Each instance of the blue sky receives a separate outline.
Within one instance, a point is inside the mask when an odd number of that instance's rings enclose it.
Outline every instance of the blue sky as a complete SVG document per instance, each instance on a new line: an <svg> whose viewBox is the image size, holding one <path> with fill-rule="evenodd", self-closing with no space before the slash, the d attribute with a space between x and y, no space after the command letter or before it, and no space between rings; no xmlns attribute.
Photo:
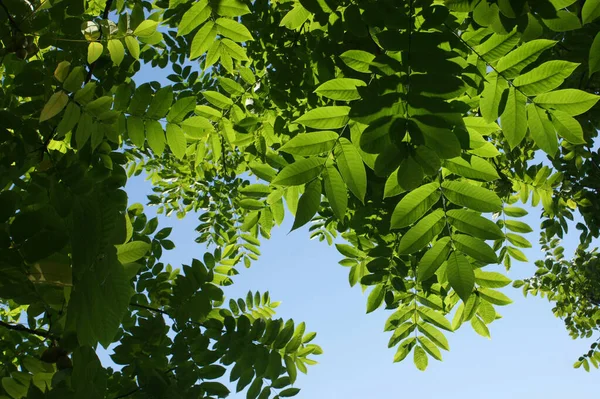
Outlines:
<svg viewBox="0 0 600 399"><path fill-rule="evenodd" d="M523 296L520 290L509 288L504 290L515 302L498 310L503 317L490 325L492 340L478 336L467 323L458 331L448 335L451 351L443 353L444 361L438 362L430 358L429 368L423 373L413 366L411 355L402 363L392 363L395 350L386 348L390 333L383 333L384 322L391 313L382 309L370 314L365 314L366 295L358 288L350 288L347 277L348 269L336 264L342 258L335 248L318 241L311 241L306 227L288 234L293 218L287 214L283 225L273 231L272 238L261 245L262 257L248 269L241 267L233 285L224 288L228 298L244 297L248 290L269 291L273 300L283 302L277 310L277 316L306 322L308 330L318 332L315 342L321 345L325 353L317 358L319 364L310 368L307 376L299 375L297 386L302 388L298 398L390 398L408 394L419 394L430 399L443 395L447 398L479 397L490 398L560 398L594 394L598 388L597 373L573 369L572 364L578 356L589 348L589 341L570 339L561 321L552 315L551 306L546 300ZM160 227L173 226L172 240L177 244L176 250L166 252L162 260L176 267L204 254L204 247L194 242L197 219L191 214L184 220L160 217ZM131 179L127 188L131 202L146 203L145 196L149 191L149 185L141 176ZM514 279L531 276L536 269L532 264L514 262L509 276ZM526 253L531 261L540 255L536 231L528 237L535 246ZM533 210L526 221L537 228L536 214ZM154 216L154 208L147 208L148 216ZM243 392L230 397L246 398Z"/></svg>
<svg viewBox="0 0 600 399"><path fill-rule="evenodd" d="M596 370L589 373L573 369L572 365L579 355L589 349L590 341L570 339L561 320L553 316L550 303L540 298L524 298L520 290L508 288L504 292L513 299L514 304L497 309L503 317L490 325L492 340L478 336L467 323L455 333L449 333L450 352L443 352L444 362L438 362L430 357L428 370L422 372L413 367L411 354L401 363L392 363L395 350L386 348L390 333L383 332L384 322L392 312L381 309L366 315L366 295L357 287L351 288L348 283L348 269L337 264L342 255L325 243L310 240L307 226L289 234L293 219L287 214L283 225L273 230L272 238L261 245L262 256L250 269L240 268L233 285L225 288L225 295L230 298L244 297L248 290L269 291L273 300L282 301L276 316L306 322L308 331L317 331L315 342L323 348L324 354L316 358L320 364L309 368L307 376L299 375L296 385L303 390L295 397L303 399L381 399L415 395L426 398L472 398L506 399L582 397L595 394L600 387ZM190 262L193 257L201 257L206 248L194 242L197 219L193 214L182 220L160 217L160 227L173 226L172 238L177 248L164 254L163 261L176 267ZM538 243L539 211L532 210L525 220L536 230L527 237L533 244L533 248L525 251L531 263L514 262L509 276L514 279L530 277L535 271L533 261L542 255ZM149 183L139 176L128 181L129 203L146 203L146 196L150 191ZM152 70L145 65L135 79L138 84L152 79L168 85L165 76L172 72L165 70ZM577 242L566 241L568 255ZM229 396L236 399L245 398L245 392ZM146 208L149 217L154 215L154 208ZM110 363L109 359L103 354L103 363Z"/></svg>

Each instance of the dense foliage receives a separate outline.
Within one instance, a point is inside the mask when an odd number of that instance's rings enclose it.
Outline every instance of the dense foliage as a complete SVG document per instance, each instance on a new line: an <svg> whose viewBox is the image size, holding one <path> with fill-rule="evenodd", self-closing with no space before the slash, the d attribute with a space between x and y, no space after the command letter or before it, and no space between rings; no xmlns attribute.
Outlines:
<svg viewBox="0 0 600 399"><path fill-rule="evenodd" d="M397 362L412 354L416 367L424 371L430 358L440 360L449 347L446 335L468 322L477 333L489 337L489 324L499 317L496 308L512 302L500 289L512 281L487 265L528 261L520 248L532 247L525 235L534 230L520 219L528 213L517 202L540 208L544 256L534 277L513 283L526 293L548 296L573 337L590 337L600 329L600 258L592 243L600 233L600 158L595 140L600 123L600 0L336 0L247 1L241 0L156 0L0 0L1 73L0 109L0 398L167 398L226 397L230 390L217 380L228 371L238 391L247 388L247 398L290 397L299 391L293 385L298 371L305 373L321 350L303 324L274 318L276 305L266 293L249 293L246 298L226 301L224 293L242 264L247 267L260 256L259 244L290 212L294 230L312 221L311 236L331 244L340 234L346 244L336 244L352 284L368 290L367 313L383 307L392 312L385 326ZM162 252L175 246L156 218L148 219L141 204L129 204L124 188L129 175L148 174L154 186L148 202L166 215L199 216L197 242L207 247L204 257L176 267L160 263ZM134 83L141 65L172 69L171 85ZM573 260L566 260L559 241L574 228L580 230L580 244ZM99 345L115 347L112 359L121 369L103 368L95 352ZM600 354L595 343L574 366L598 367Z"/></svg>

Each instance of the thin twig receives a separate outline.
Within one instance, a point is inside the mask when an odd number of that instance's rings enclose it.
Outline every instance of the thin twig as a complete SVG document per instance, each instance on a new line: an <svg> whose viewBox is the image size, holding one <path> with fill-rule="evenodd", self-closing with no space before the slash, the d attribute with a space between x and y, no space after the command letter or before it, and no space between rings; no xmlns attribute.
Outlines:
<svg viewBox="0 0 600 399"><path fill-rule="evenodd" d="M150 307L145 305L134 303L130 303L130 306L136 307L151 311L167 315L169 315L168 312L165 311L160 309Z"/></svg>
<svg viewBox="0 0 600 399"><path fill-rule="evenodd" d="M466 46L483 61L484 61L486 65L490 67L493 71L497 73L497 75L506 81L510 86L514 88L533 103L535 104L532 98L525 93L518 87L513 85L511 80L508 79L489 62L485 60L485 58L480 54L469 44L458 34L445 23L444 22L444 26L455 36Z"/></svg>
<svg viewBox="0 0 600 399"><path fill-rule="evenodd" d="M21 332L24 332L42 337L46 339L58 340L60 338L53 334L48 331L42 330L37 330L26 327L20 324L11 324L0 320L0 325L10 330Z"/></svg>

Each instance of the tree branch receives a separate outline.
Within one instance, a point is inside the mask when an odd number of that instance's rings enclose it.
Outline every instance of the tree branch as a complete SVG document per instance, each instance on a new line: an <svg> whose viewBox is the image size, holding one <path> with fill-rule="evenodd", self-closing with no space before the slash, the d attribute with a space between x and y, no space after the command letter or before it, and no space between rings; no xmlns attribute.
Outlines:
<svg viewBox="0 0 600 399"><path fill-rule="evenodd" d="M36 335L42 337L46 339L58 340L60 338L53 334L48 331L31 329L20 324L11 324L0 320L0 325L10 330L29 333L29 334Z"/></svg>
<svg viewBox="0 0 600 399"><path fill-rule="evenodd" d="M21 30L18 24L11 14L6 6L3 2L4 1L0 0L0 5L4 10L10 22L14 27L17 30L21 31Z"/></svg>

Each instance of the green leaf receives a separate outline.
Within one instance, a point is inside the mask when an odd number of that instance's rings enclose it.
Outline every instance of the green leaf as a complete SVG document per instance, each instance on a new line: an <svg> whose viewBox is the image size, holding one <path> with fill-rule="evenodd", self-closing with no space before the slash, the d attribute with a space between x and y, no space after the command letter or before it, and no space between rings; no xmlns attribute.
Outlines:
<svg viewBox="0 0 600 399"><path fill-rule="evenodd" d="M201 116L193 116L184 120L180 124L185 133L195 138L198 138L208 131L215 131L213 124L207 119Z"/></svg>
<svg viewBox="0 0 600 399"><path fill-rule="evenodd" d="M548 109L562 111L571 116L579 115L586 112L597 103L600 98L600 96L575 89L562 89L538 95L534 100L537 105Z"/></svg>
<svg viewBox="0 0 600 399"><path fill-rule="evenodd" d="M512 217L522 217L527 215L529 213L524 209L519 207L509 206L505 206L503 210L506 215Z"/></svg>
<svg viewBox="0 0 600 399"><path fill-rule="evenodd" d="M590 48L589 53L589 71L588 75L589 77L596 72L600 71L600 31L594 39Z"/></svg>
<svg viewBox="0 0 600 399"><path fill-rule="evenodd" d="M326 158L313 157L295 161L295 162L283 168L271 183L274 185L293 186L301 185L309 182L319 176L323 170Z"/></svg>
<svg viewBox="0 0 600 399"><path fill-rule="evenodd" d="M251 210L259 210L264 208L265 206L265 202L254 199L246 198L241 200L238 203L241 208Z"/></svg>
<svg viewBox="0 0 600 399"><path fill-rule="evenodd" d="M201 0L196 3L184 13L179 24L178 29L177 35L179 36L188 34L201 24L205 22L209 18L211 14L211 9L208 4L208 0Z"/></svg>
<svg viewBox="0 0 600 399"><path fill-rule="evenodd" d="M244 49L240 46L229 39L225 38L220 41L223 45L224 49L231 57L241 61L245 61L248 60ZM207 59L208 61L208 56Z"/></svg>
<svg viewBox="0 0 600 399"><path fill-rule="evenodd" d="M498 179L499 176L495 168L487 161L476 156L471 156L467 157L460 157L448 159L443 162L444 167L454 173L467 178L485 181L492 181Z"/></svg>
<svg viewBox="0 0 600 399"><path fill-rule="evenodd" d="M528 240L521 236L516 234L511 233L507 233L506 236L509 242L517 247L524 248L530 248L533 246L532 245Z"/></svg>
<svg viewBox="0 0 600 399"><path fill-rule="evenodd" d="M116 66L120 65L124 58L125 51L123 45L121 41L117 39L110 39L108 42L107 47L109 51L111 59Z"/></svg>
<svg viewBox="0 0 600 399"><path fill-rule="evenodd" d="M538 40L533 40L525 43L516 49L512 51L506 56L501 58L496 66L496 70L501 73L506 78L513 78L518 75L523 69L536 60L542 52L553 47L557 42L553 40L540 39Z"/></svg>
<svg viewBox="0 0 600 399"><path fill-rule="evenodd" d="M391 228L397 229L411 225L424 215L440 198L439 183L432 182L424 185L410 192L402 198L395 208L391 218Z"/></svg>
<svg viewBox="0 0 600 399"><path fill-rule="evenodd" d="M239 83L232 79L221 76L220 75L217 79L217 80L220 86L228 93L233 96L238 95L244 94L244 92L245 92L243 88Z"/></svg>
<svg viewBox="0 0 600 399"><path fill-rule="evenodd" d="M512 303L512 300L502 293L498 291L487 288L481 288L477 291L479 291L480 296L487 301L495 305L504 306Z"/></svg>
<svg viewBox="0 0 600 399"><path fill-rule="evenodd" d="M346 212L348 201L348 195L346 186L340 174L334 167L329 166L325 168L324 179L325 194L334 214L338 220L343 221Z"/></svg>
<svg viewBox="0 0 600 399"><path fill-rule="evenodd" d="M151 248L151 244L141 241L134 241L121 245L117 245L117 253L118 259L122 264L131 263L135 262L145 256Z"/></svg>
<svg viewBox="0 0 600 399"><path fill-rule="evenodd" d="M156 156L160 156L164 152L165 146L165 135L162 127L158 121L150 120L146 120L145 124L146 136L148 144Z"/></svg>
<svg viewBox="0 0 600 399"><path fill-rule="evenodd" d="M388 178L385 185L384 190L384 194L383 199L396 196L401 194L406 191L398 184L398 169L396 169Z"/></svg>
<svg viewBox="0 0 600 399"><path fill-rule="evenodd" d="M477 117L469 116L467 117L463 117L463 121L468 130L473 130L482 135L486 136L499 131L500 129L499 125L495 121L491 122L487 122L481 117Z"/></svg>
<svg viewBox="0 0 600 399"><path fill-rule="evenodd" d="M414 358L413 358L415 366L420 370L423 371L427 368L428 364L428 358L426 353L424 349L420 346L416 346L414 350Z"/></svg>
<svg viewBox="0 0 600 399"><path fill-rule="evenodd" d="M96 125L93 123L92 116L85 112L81 114L75 134L76 143L78 149L81 149L86 143L90 137L93 129Z"/></svg>
<svg viewBox="0 0 600 399"><path fill-rule="evenodd" d="M558 60L553 60L546 62L526 73L516 77L513 81L514 86L518 87L521 91L527 95L536 95L550 91L560 86L566 78L570 76L572 72L581 64Z"/></svg>
<svg viewBox="0 0 600 399"><path fill-rule="evenodd" d="M232 19L226 18L218 18L215 22L218 27L218 33L233 40L237 42L242 42L254 40L253 39L252 35L246 27L238 22Z"/></svg>
<svg viewBox="0 0 600 399"><path fill-rule="evenodd" d="M80 66L78 66L73 68L73 69L66 78L63 83L63 88L67 91L71 92L75 92L80 89L85 79L86 75L84 68Z"/></svg>
<svg viewBox="0 0 600 399"><path fill-rule="evenodd" d="M340 55L340 57L345 64L352 69L359 72L366 73L370 73L371 62L375 59L375 56L367 52L360 50L349 50Z"/></svg>
<svg viewBox="0 0 600 399"><path fill-rule="evenodd" d="M437 209L422 219L407 232L403 235L398 247L398 252L401 254L410 254L418 251L423 248L437 236L442 230L445 225L444 213L442 209Z"/></svg>
<svg viewBox="0 0 600 399"><path fill-rule="evenodd" d="M178 123L182 122L187 115L195 109L196 102L196 98L193 96L189 96L180 99L174 103L167 115L167 122L172 123Z"/></svg>
<svg viewBox="0 0 600 399"><path fill-rule="evenodd" d="M441 352L437 346L428 338L424 336L420 336L419 338L418 336L418 341L423 348L426 352L437 360L442 361L442 357Z"/></svg>
<svg viewBox="0 0 600 399"><path fill-rule="evenodd" d="M590 23L599 17L600 17L600 0L586 0L582 8L582 20L583 24Z"/></svg>
<svg viewBox="0 0 600 399"><path fill-rule="evenodd" d="M196 33L192 41L190 51L190 60L197 58L207 52L213 43L216 43L215 40L217 33L217 29L213 21L209 21Z"/></svg>
<svg viewBox="0 0 600 399"><path fill-rule="evenodd" d="M302 26L311 14L308 10L307 10L300 4L296 4L282 19L279 26L284 26L290 30L294 30Z"/></svg>
<svg viewBox="0 0 600 399"><path fill-rule="evenodd" d="M416 343L416 338L414 337L410 337L402 342L399 346L397 351L394 357L394 362L399 362L405 359L415 345Z"/></svg>
<svg viewBox="0 0 600 399"><path fill-rule="evenodd" d="M414 189L419 187L423 179L424 175L423 170L418 162L413 157L409 156L403 160L397 170L397 179L399 186L403 189L407 191L411 191Z"/></svg>
<svg viewBox="0 0 600 399"><path fill-rule="evenodd" d="M336 78L328 81L320 85L314 92L332 100L350 101L362 98L361 97L356 87L361 87L366 86L366 83L362 80L346 78Z"/></svg>
<svg viewBox="0 0 600 399"><path fill-rule="evenodd" d="M430 278L447 259L451 249L451 242L450 237L443 237L436 242L422 257L417 267L417 279L420 281L424 281Z"/></svg>
<svg viewBox="0 0 600 399"><path fill-rule="evenodd" d="M246 4L239 0L220 0L218 3L217 14L221 16L232 17L236 17L251 13Z"/></svg>
<svg viewBox="0 0 600 399"><path fill-rule="evenodd" d="M551 30L555 32L565 32L581 28L581 22L576 14L565 10L558 10L556 13L556 17L549 19L543 19L544 24Z"/></svg>
<svg viewBox="0 0 600 399"><path fill-rule="evenodd" d="M518 249L513 247L507 247L507 253L513 258L519 261L524 262L528 262L528 260L524 253Z"/></svg>
<svg viewBox="0 0 600 399"><path fill-rule="evenodd" d="M460 206L462 206L481 212L499 212L502 208L502 200L494 193L484 188L467 183L458 181L444 181L442 184L443 192L444 196L450 201Z"/></svg>
<svg viewBox="0 0 600 399"><path fill-rule="evenodd" d="M185 136L183 130L178 125L171 123L167 123L166 130L166 137L167 143L172 152L177 158L181 160L185 155L186 147L187 145Z"/></svg>
<svg viewBox="0 0 600 399"><path fill-rule="evenodd" d="M127 132L130 139L133 144L139 148L143 148L145 139L144 128L144 121L140 117L134 116L129 116L127 119Z"/></svg>
<svg viewBox="0 0 600 399"><path fill-rule="evenodd" d="M456 252L452 252L449 257L446 270L450 285L462 300L466 302L472 292L474 287L475 279L473 268L464 255Z"/></svg>
<svg viewBox="0 0 600 399"><path fill-rule="evenodd" d="M470 256L476 260L485 264L494 263L498 263L497 257L493 249L481 239L462 234L455 234L453 237L453 242L456 248L465 254Z"/></svg>
<svg viewBox="0 0 600 399"><path fill-rule="evenodd" d="M419 123L415 120L412 121L416 123L424 137L426 146L436 152L439 158L446 159L454 158L460 156L461 152L461 145L455 134L451 129L444 127L431 126L423 123Z"/></svg>
<svg viewBox="0 0 600 399"><path fill-rule="evenodd" d="M583 130L581 126L577 120L564 112L558 111L552 111L551 114L552 119L552 123L559 135L569 142L573 144L585 144L586 142L583 134Z"/></svg>
<svg viewBox="0 0 600 399"><path fill-rule="evenodd" d="M87 60L88 64L92 64L93 63L102 55L104 48L104 46L99 42L91 42L88 46Z"/></svg>
<svg viewBox="0 0 600 399"><path fill-rule="evenodd" d="M372 312L381 306L385 295L384 284L380 284L375 286L373 290L369 294L367 302L367 314Z"/></svg>
<svg viewBox="0 0 600 399"><path fill-rule="evenodd" d="M363 203L366 194L367 184L366 170L360 154L355 146L348 139L341 137L333 150L337 166L344 181L349 190Z"/></svg>
<svg viewBox="0 0 600 399"><path fill-rule="evenodd" d="M73 101L67 104L63 117L57 127L56 132L56 138L62 138L67 133L73 129L76 125L79 120L81 111L79 107Z"/></svg>
<svg viewBox="0 0 600 399"><path fill-rule="evenodd" d="M66 61L61 61L57 66L54 72L54 77L60 82L64 82L68 75L71 64L70 62Z"/></svg>
<svg viewBox="0 0 600 399"><path fill-rule="evenodd" d="M321 200L321 182L318 178L307 184L304 192L299 199L298 206L293 225L291 231L292 231L310 222L319 209Z"/></svg>
<svg viewBox="0 0 600 399"><path fill-rule="evenodd" d="M479 269L475 269L475 282L482 287L493 288L501 288L510 284L512 280L500 273L496 272L486 272Z"/></svg>
<svg viewBox="0 0 600 399"><path fill-rule="evenodd" d="M531 103L527 105L527 121L530 134L533 139L540 149L547 153L549 156L554 157L558 150L558 139L552 122L549 118L547 111L535 105L535 103Z"/></svg>
<svg viewBox="0 0 600 399"><path fill-rule="evenodd" d="M233 105L233 101L228 97L218 92L206 90L207 91L202 91L202 94L206 100L210 102L213 105L221 109L226 109Z"/></svg>
<svg viewBox="0 0 600 399"><path fill-rule="evenodd" d="M501 34L494 34L487 40L483 43L475 47L475 49L479 55L484 59L486 63L490 63L501 58L515 47L519 41L519 35L516 29L513 29L510 33L505 35Z"/></svg>
<svg viewBox="0 0 600 399"><path fill-rule="evenodd" d="M309 156L312 155L319 155L331 151L339 137L338 133L331 131L321 131L317 132L299 134L284 144L279 150L295 155Z"/></svg>
<svg viewBox="0 0 600 399"><path fill-rule="evenodd" d="M337 250L343 255L350 258L358 258L362 256L360 255L365 256L360 251L353 247L347 244L335 244Z"/></svg>
<svg viewBox="0 0 600 399"><path fill-rule="evenodd" d="M126 36L124 39L129 52L131 56L135 59L139 59L140 51L140 46L138 40L131 36Z"/></svg>
<svg viewBox="0 0 600 399"><path fill-rule="evenodd" d="M418 327L418 331L420 332L430 339L434 343L439 347L445 350L449 350L448 342L444 334L435 327L428 323L419 322Z"/></svg>
<svg viewBox="0 0 600 399"><path fill-rule="evenodd" d="M299 388L288 388L283 390L277 395L280 397L292 397L298 394L300 390Z"/></svg>
<svg viewBox="0 0 600 399"><path fill-rule="evenodd" d="M443 314L434 309L423 307L418 307L417 312L421 318L430 323L440 328L444 329L448 331L453 331L450 322L445 318Z"/></svg>
<svg viewBox="0 0 600 399"><path fill-rule="evenodd" d="M487 338L490 338L490 333L488 328L482 320L478 317L473 317L471 320L471 325L475 332L480 335Z"/></svg>
<svg viewBox="0 0 600 399"><path fill-rule="evenodd" d="M45 105L40 115L39 121L42 122L52 118L60 113L64 109L68 102L69 98L67 94L63 91L58 91L53 94Z"/></svg>
<svg viewBox="0 0 600 399"><path fill-rule="evenodd" d="M487 76L483 91L481 95L480 106L480 111L485 121L489 123L495 122L498 119L501 100L504 91L508 89L508 84L506 80L500 77L494 72L492 72Z"/></svg>
<svg viewBox="0 0 600 399"><path fill-rule="evenodd" d="M159 119L164 117L168 112L171 107L173 99L173 86L165 86L158 90L155 94L146 113L146 117L153 119Z"/></svg>
<svg viewBox="0 0 600 399"><path fill-rule="evenodd" d="M298 123L315 129L337 129L345 126L349 120L348 115L351 107L343 106L325 106L319 108L313 109L294 121L294 123Z"/></svg>
<svg viewBox="0 0 600 399"><path fill-rule="evenodd" d="M229 396L230 391L227 387L222 384L218 382L212 382L206 381L199 384L199 388L207 393L207 394L216 396L220 398L224 398Z"/></svg>
<svg viewBox="0 0 600 399"><path fill-rule="evenodd" d="M449 223L458 230L476 237L487 240L495 240L504 238L504 234L497 224L481 216L477 213L472 211L459 209L452 209L447 212L447 215Z"/></svg>
<svg viewBox="0 0 600 399"><path fill-rule="evenodd" d="M529 233L533 231L533 230L529 225L525 223L520 221L510 220L506 220L505 225L509 230L520 233Z"/></svg>
<svg viewBox="0 0 600 399"><path fill-rule="evenodd" d="M526 113L526 97L513 87L509 87L508 97L504 111L501 117L501 126L505 137L511 149L513 149L521 143L527 132Z"/></svg>
<svg viewBox="0 0 600 399"><path fill-rule="evenodd" d="M148 37L154 34L156 31L158 24L158 22L153 20L144 20L138 25L134 31L134 35L141 37Z"/></svg>

